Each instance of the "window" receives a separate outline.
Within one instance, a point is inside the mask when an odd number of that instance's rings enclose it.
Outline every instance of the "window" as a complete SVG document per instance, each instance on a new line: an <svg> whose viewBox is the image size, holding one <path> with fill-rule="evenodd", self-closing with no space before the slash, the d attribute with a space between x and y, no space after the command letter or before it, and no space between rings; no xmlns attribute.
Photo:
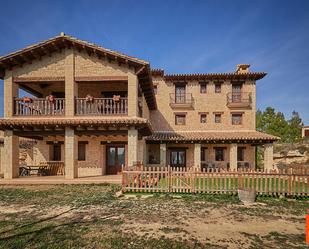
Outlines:
<svg viewBox="0 0 309 249"><path fill-rule="evenodd" d="M244 159L245 147L238 147L237 150L237 161L244 161Z"/></svg>
<svg viewBox="0 0 309 249"><path fill-rule="evenodd" d="M218 161L224 161L224 148L220 147L216 147L218 148L215 148L215 160Z"/></svg>
<svg viewBox="0 0 309 249"><path fill-rule="evenodd" d="M175 124L178 125L185 125L186 117L186 115L184 114L176 114L175 117Z"/></svg>
<svg viewBox="0 0 309 249"><path fill-rule="evenodd" d="M215 93L221 93L221 84L220 83L216 83L215 86Z"/></svg>
<svg viewBox="0 0 309 249"><path fill-rule="evenodd" d="M61 144L51 144L50 147L50 160L53 161L61 161Z"/></svg>
<svg viewBox="0 0 309 249"><path fill-rule="evenodd" d="M78 161L85 161L86 159L86 143L82 142L79 142L78 145Z"/></svg>
<svg viewBox="0 0 309 249"><path fill-rule="evenodd" d="M200 85L200 93L203 94L207 92L207 83L203 82L201 82Z"/></svg>
<svg viewBox="0 0 309 249"><path fill-rule="evenodd" d="M215 114L215 123L221 123L221 114Z"/></svg>
<svg viewBox="0 0 309 249"><path fill-rule="evenodd" d="M241 125L242 123L242 114L232 114L232 125Z"/></svg>
<svg viewBox="0 0 309 249"><path fill-rule="evenodd" d="M157 94L158 88L157 90L157 85L155 85L154 88L154 94Z"/></svg>
<svg viewBox="0 0 309 249"><path fill-rule="evenodd" d="M206 123L207 121L207 114L200 114L200 123Z"/></svg>

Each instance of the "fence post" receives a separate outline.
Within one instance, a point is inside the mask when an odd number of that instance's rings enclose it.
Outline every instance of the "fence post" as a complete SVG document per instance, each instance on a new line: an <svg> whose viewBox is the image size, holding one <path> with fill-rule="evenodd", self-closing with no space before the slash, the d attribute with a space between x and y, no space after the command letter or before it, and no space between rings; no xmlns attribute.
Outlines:
<svg viewBox="0 0 309 249"><path fill-rule="evenodd" d="M122 169L121 173L122 177L122 193L126 192L125 191L125 181L124 176L125 178L124 172L124 168L123 164L121 165Z"/></svg>
<svg viewBox="0 0 309 249"><path fill-rule="evenodd" d="M168 181L168 193L172 192L171 191L171 168L169 164L168 167L168 171L167 175Z"/></svg>

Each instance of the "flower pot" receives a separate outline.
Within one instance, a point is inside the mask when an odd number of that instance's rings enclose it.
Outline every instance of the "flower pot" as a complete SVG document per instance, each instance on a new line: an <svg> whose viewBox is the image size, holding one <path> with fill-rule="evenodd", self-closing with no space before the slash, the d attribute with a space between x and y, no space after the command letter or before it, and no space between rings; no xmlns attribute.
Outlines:
<svg viewBox="0 0 309 249"><path fill-rule="evenodd" d="M238 192L238 196L241 202L242 201L244 203L254 203L256 198L256 194L255 190L243 190L239 189Z"/></svg>

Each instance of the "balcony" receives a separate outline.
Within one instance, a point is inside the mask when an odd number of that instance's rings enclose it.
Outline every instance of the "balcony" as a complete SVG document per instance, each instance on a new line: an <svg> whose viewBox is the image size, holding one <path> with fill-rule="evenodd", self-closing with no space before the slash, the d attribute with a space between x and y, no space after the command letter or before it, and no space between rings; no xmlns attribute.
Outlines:
<svg viewBox="0 0 309 249"><path fill-rule="evenodd" d="M30 98L24 97L26 98L15 98L14 101L14 115L19 116L60 116L65 115L65 99L63 98L55 98L51 99L41 98Z"/></svg>
<svg viewBox="0 0 309 249"><path fill-rule="evenodd" d="M191 93L177 94L171 93L170 96L170 106L175 109L193 109L194 107L194 100Z"/></svg>
<svg viewBox="0 0 309 249"><path fill-rule="evenodd" d="M97 115L95 116L104 115L127 115L128 111L128 102L127 98L91 98L93 99L85 98L76 98L75 103L75 114L78 115Z"/></svg>
<svg viewBox="0 0 309 249"><path fill-rule="evenodd" d="M252 94L247 92L235 93L230 92L230 93L227 94L227 107L231 108L232 109L251 109L252 105Z"/></svg>

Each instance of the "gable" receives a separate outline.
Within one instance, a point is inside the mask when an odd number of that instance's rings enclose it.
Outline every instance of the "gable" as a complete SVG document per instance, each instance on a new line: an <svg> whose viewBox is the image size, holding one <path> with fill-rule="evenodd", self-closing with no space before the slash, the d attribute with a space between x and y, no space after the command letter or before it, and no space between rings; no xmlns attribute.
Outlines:
<svg viewBox="0 0 309 249"><path fill-rule="evenodd" d="M97 45L68 36L61 33L61 35L25 48L5 56L0 57L0 79L3 79L7 70L13 70L13 76L38 77L64 77L65 57L64 53L65 49L70 49L74 48L76 52L75 76L112 76L114 75L121 76L126 74L130 71L137 75L140 86L145 96L146 101L150 109L152 110L157 108L156 102L150 70L150 64L146 61L104 48Z"/></svg>

